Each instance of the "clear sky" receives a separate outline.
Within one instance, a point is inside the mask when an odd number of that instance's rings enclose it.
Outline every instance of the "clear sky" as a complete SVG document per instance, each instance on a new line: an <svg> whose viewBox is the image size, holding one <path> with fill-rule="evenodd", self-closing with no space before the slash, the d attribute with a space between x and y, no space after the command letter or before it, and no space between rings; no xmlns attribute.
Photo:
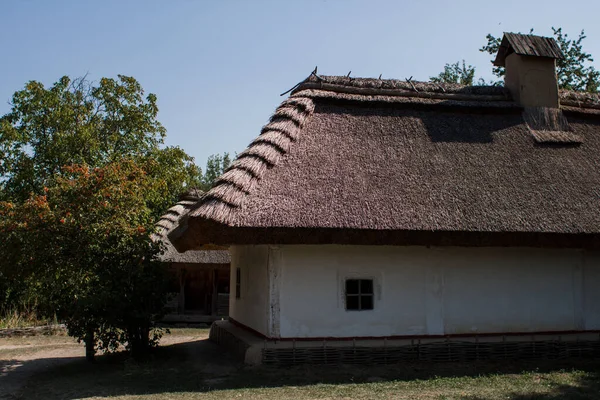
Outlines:
<svg viewBox="0 0 600 400"><path fill-rule="evenodd" d="M225 152L241 152L259 132L282 99L279 95L307 76L317 66L321 74L360 76L425 80L441 71L444 64L464 59L477 67L477 76L492 78L489 56L478 51L488 32L498 36L504 31L528 31L532 26L537 34L549 35L551 26L560 27L574 37L584 28L588 37L583 48L600 59L600 1L455 0L451 1L333 0L227 1L141 0L63 1L0 0L0 114L8 112L10 95L31 79L50 85L63 75L80 76L87 73L92 80L124 74L134 76L147 91L157 94L160 111L159 118L168 130L167 144L182 146L203 167L209 154Z"/></svg>

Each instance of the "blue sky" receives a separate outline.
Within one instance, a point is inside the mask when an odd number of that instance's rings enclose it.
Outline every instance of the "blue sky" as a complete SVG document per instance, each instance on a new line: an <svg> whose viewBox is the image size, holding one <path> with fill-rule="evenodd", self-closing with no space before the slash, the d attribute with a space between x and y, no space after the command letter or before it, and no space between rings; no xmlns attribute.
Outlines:
<svg viewBox="0 0 600 400"><path fill-rule="evenodd" d="M31 79L50 85L62 75L79 76L88 73L91 80L123 74L134 76L148 92L157 93L160 110L159 118L168 130L167 144L182 146L202 167L210 153L241 152L256 135L282 99L279 95L304 78L317 66L321 74L360 76L425 80L441 71L445 63L464 59L477 67L478 77L491 78L490 56L479 52L488 32L499 36L504 31L528 31L532 26L537 34L551 34L550 26L560 26L573 37L585 28L587 36L584 48L600 60L600 26L597 22L600 6L599 1L515 1L511 0L397 1L386 0L196 1L126 1L1 0L0 8L0 114L8 112L10 95Z"/></svg>

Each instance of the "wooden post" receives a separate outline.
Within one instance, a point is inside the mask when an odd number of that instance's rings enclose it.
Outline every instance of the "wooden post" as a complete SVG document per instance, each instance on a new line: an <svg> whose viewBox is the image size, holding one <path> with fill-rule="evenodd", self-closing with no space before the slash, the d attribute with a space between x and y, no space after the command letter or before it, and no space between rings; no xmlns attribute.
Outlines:
<svg viewBox="0 0 600 400"><path fill-rule="evenodd" d="M87 328L85 338L86 360L90 362L94 362L95 360L95 352L96 354L95 345L95 333L93 328Z"/></svg>
<svg viewBox="0 0 600 400"><path fill-rule="evenodd" d="M178 308L179 308L178 312L182 314L186 313L185 312L185 270L179 267L178 269L179 271L180 290L179 297Z"/></svg>
<svg viewBox="0 0 600 400"><path fill-rule="evenodd" d="M217 315L218 301L218 272L216 267L215 266L212 270L212 298L211 313L212 317Z"/></svg>

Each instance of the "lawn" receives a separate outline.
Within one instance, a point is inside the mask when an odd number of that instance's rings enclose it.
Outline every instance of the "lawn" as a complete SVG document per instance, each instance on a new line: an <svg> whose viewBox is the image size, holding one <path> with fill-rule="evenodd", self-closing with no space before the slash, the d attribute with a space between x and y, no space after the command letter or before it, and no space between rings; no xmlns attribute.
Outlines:
<svg viewBox="0 0 600 400"><path fill-rule="evenodd" d="M0 339L0 398L51 399L109 398L114 399L227 399L232 398L255 399L281 399L288 398L311 399L513 399L517 400L534 399L600 399L600 360L579 360L511 363L419 364L371 367L342 366L304 366L289 368L248 367L241 364L207 340L207 330L174 329L172 334L165 337L162 345L147 363L135 363L121 354L100 356L95 364L85 362L83 346L64 336Z"/></svg>

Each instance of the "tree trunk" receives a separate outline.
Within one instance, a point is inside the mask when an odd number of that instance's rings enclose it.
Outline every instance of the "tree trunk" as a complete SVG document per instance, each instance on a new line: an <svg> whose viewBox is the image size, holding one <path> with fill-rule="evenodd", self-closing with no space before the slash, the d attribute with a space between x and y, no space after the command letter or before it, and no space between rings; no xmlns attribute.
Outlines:
<svg viewBox="0 0 600 400"><path fill-rule="evenodd" d="M95 360L95 352L96 354L95 345L95 336L94 329L92 328L88 328L86 334L84 341L85 342L86 354L86 360L90 362L94 362Z"/></svg>
<svg viewBox="0 0 600 400"><path fill-rule="evenodd" d="M136 360L143 360L148 355L150 347L149 337L149 333L150 329L146 326L130 326L128 330L130 349L132 357Z"/></svg>

